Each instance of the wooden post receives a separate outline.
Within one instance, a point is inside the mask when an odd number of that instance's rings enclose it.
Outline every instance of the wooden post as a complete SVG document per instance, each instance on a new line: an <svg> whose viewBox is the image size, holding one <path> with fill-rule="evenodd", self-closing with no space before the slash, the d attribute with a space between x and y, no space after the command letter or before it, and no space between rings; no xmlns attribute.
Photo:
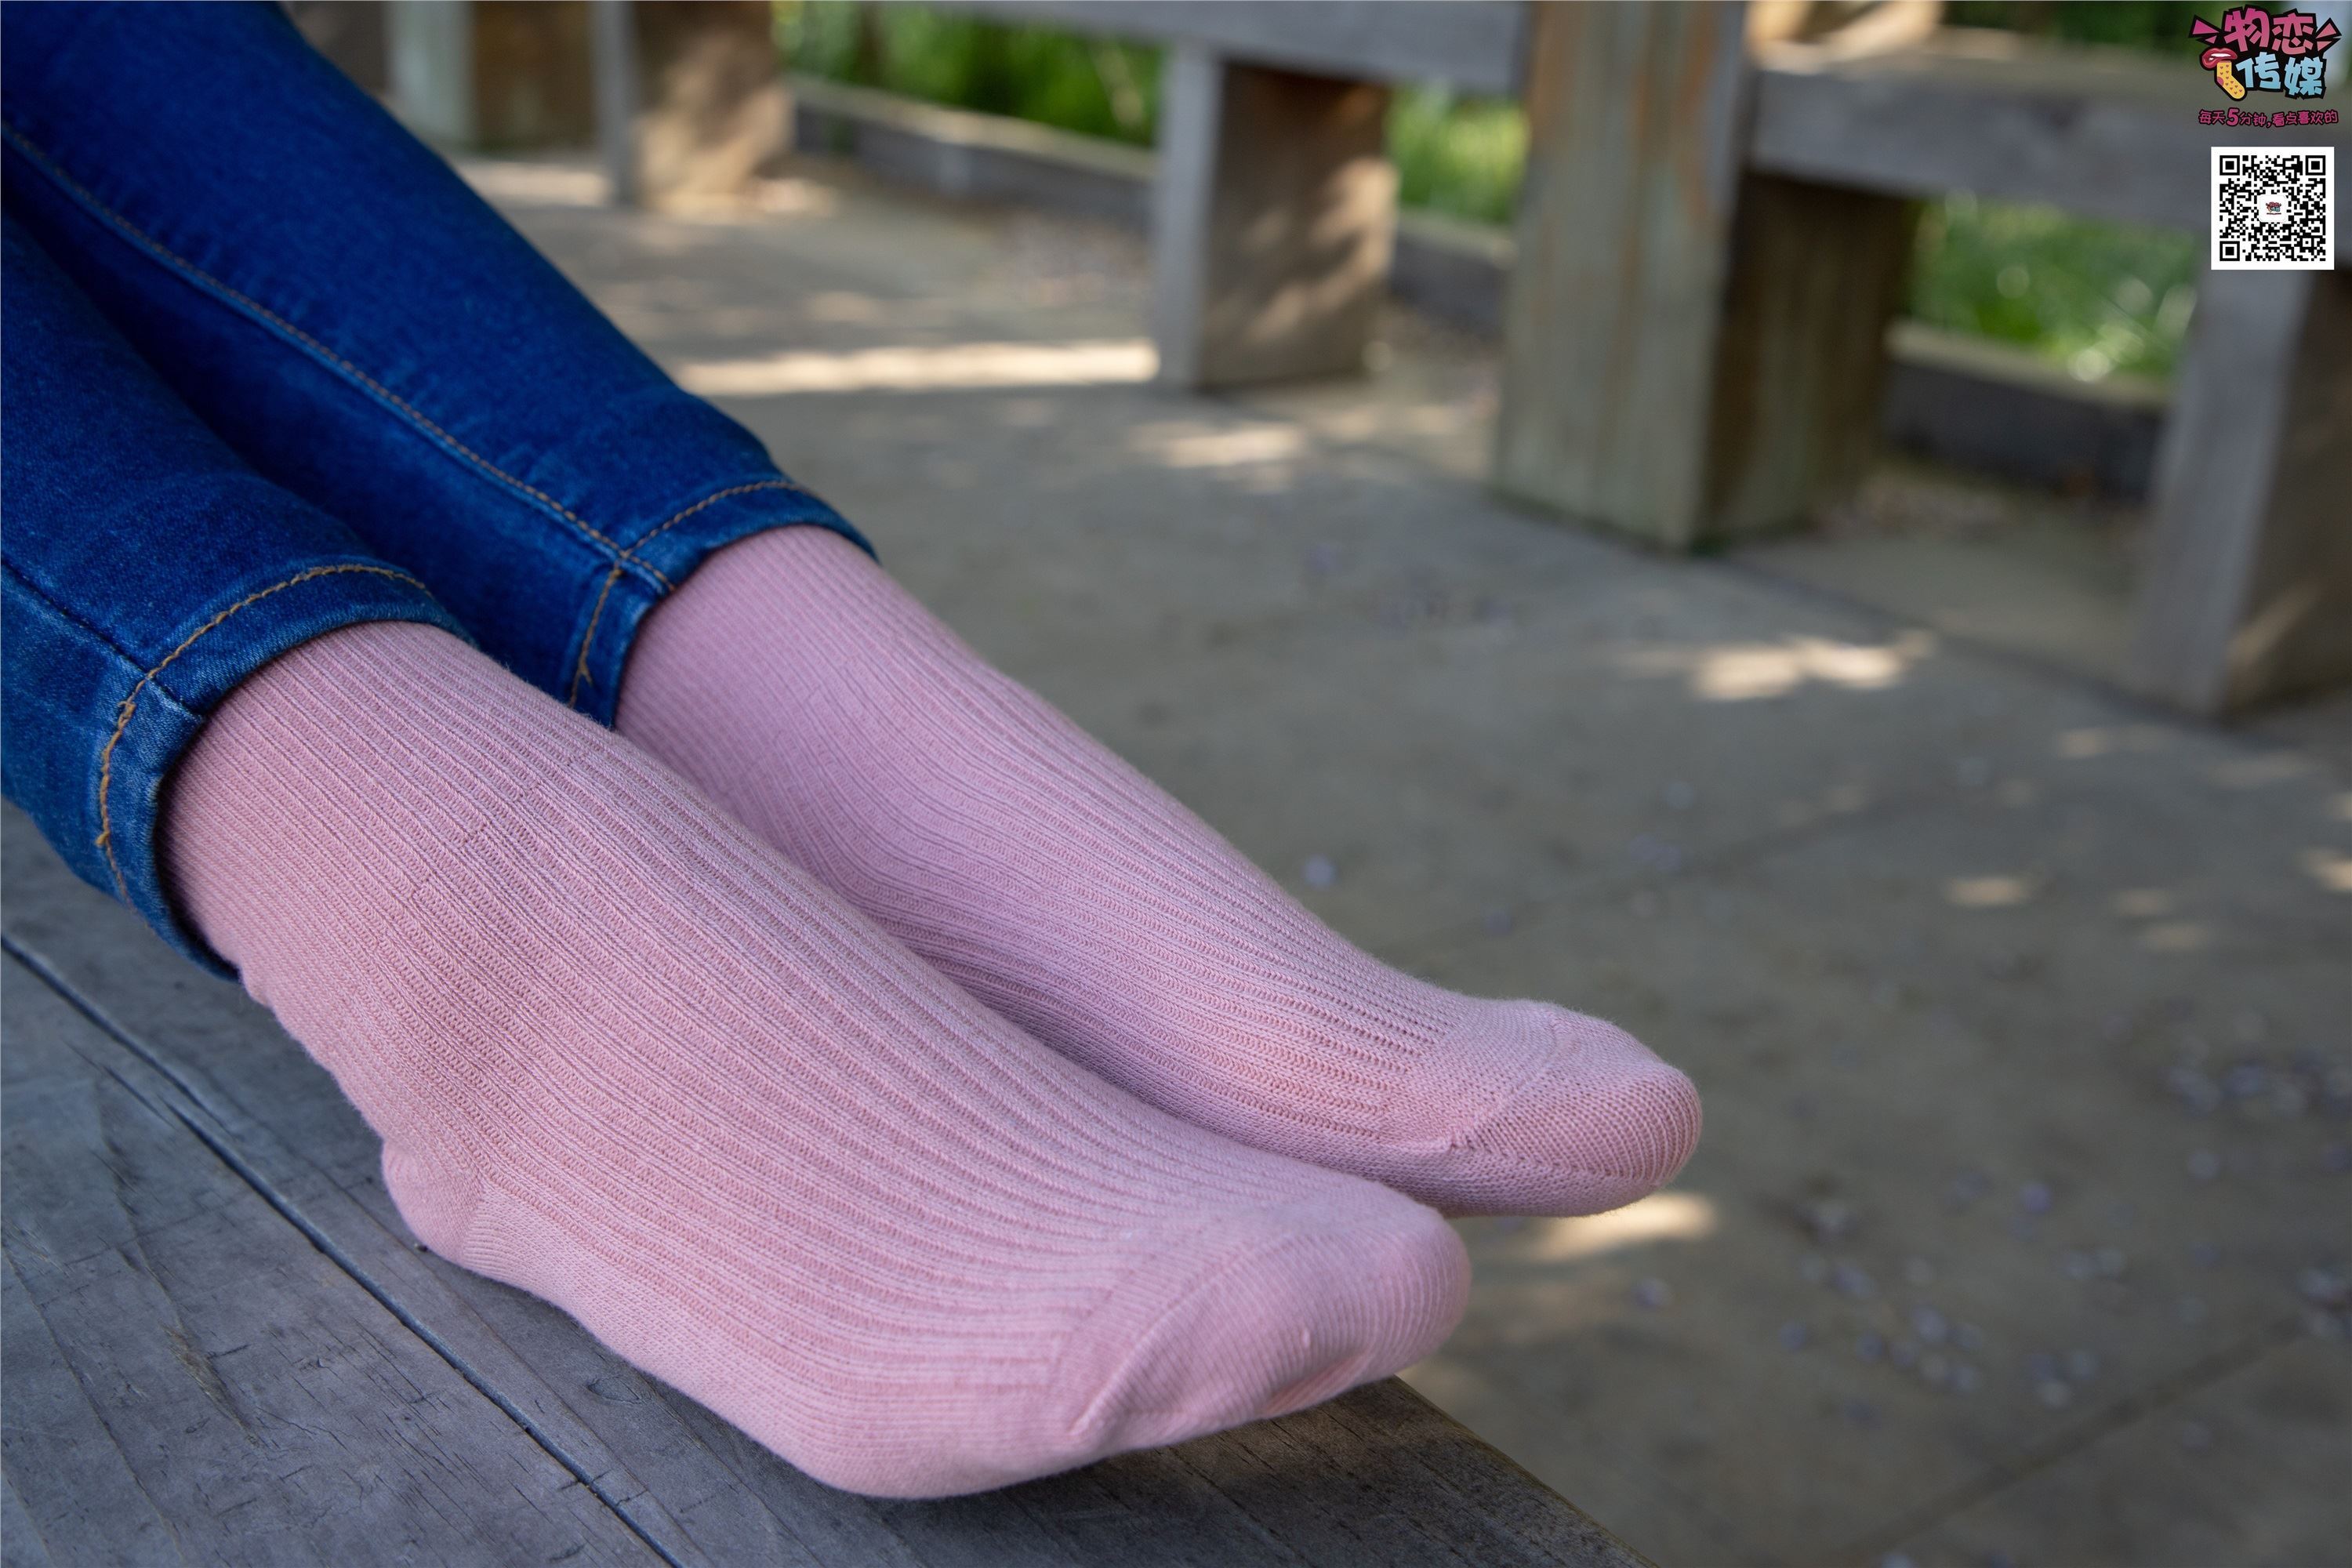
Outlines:
<svg viewBox="0 0 2352 1568"><path fill-rule="evenodd" d="M286 9L307 40L364 90L382 97L390 88L390 0L292 0Z"/></svg>
<svg viewBox="0 0 2352 1568"><path fill-rule="evenodd" d="M635 126L635 179L642 199L652 205L685 205L737 195L766 166L791 150L793 114L772 36L772 8L763 0L664 0L661 4L632 5L639 97Z"/></svg>
<svg viewBox="0 0 2352 1568"><path fill-rule="evenodd" d="M393 98L404 119L427 138L456 146L504 149L585 143L593 132L587 12L582 4L534 4L522 0L404 0L389 7Z"/></svg>
<svg viewBox="0 0 2352 1568"><path fill-rule="evenodd" d="M1163 79L1159 173L1154 191L1152 320L1163 383L1193 388L1360 372L1386 281L1393 243L1396 181L1384 144L1386 87L1241 63L1193 44L1171 48Z"/></svg>
<svg viewBox="0 0 2352 1568"><path fill-rule="evenodd" d="M1740 174L1745 149L1743 13L1737 5L1537 5L1525 88L1530 142L1505 316L1505 369L1494 478L1501 491L1678 550L1796 524L1857 477L1871 449L1885 329L1897 305L1909 247L1913 211L1900 199Z"/></svg>
<svg viewBox="0 0 2352 1568"><path fill-rule="evenodd" d="M1801 526L1823 504L1857 484L1875 450L1887 330L1900 308L1916 230L1916 205L1896 198L1748 174L1740 180L1705 458L1706 487L1692 539L1707 542Z"/></svg>
<svg viewBox="0 0 2352 1568"><path fill-rule="evenodd" d="M639 69L635 47L633 0L592 0L592 38L599 156L608 179L610 200L616 205L635 205L640 198L635 144Z"/></svg>
<svg viewBox="0 0 2352 1568"><path fill-rule="evenodd" d="M2352 499L2347 499L2347 440L2352 440L2352 276L2343 271L2207 271L2200 286L2189 353L2180 370L2158 459L2147 553L2126 677L2142 692L2194 712L2213 716L2352 677Z"/></svg>
<svg viewBox="0 0 2352 1568"><path fill-rule="evenodd" d="M471 0L410 0L389 7L388 49L392 102L403 121L416 133L437 143L469 146L477 140L477 114L474 92L473 7Z"/></svg>

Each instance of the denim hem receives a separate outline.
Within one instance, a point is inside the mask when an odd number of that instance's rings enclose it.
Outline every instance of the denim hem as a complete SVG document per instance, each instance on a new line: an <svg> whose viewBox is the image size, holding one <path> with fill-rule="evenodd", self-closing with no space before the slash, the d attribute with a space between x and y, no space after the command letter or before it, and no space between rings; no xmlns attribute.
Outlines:
<svg viewBox="0 0 2352 1568"><path fill-rule="evenodd" d="M628 546L632 558L654 570L665 585L656 588L618 563L601 575L582 611L564 688L558 693L568 705L609 728L615 721L620 685L630 650L646 616L717 550L758 532L791 526L818 526L837 533L873 557L877 552L864 535L824 501L793 481L774 475L719 488L647 530Z"/></svg>
<svg viewBox="0 0 2352 1568"><path fill-rule="evenodd" d="M129 677L110 705L112 722L92 761L84 843L57 846L78 872L128 902L172 946L213 973L234 979L236 971L211 948L174 906L162 860L162 820L172 773L223 700L254 671L298 646L344 626L378 620L430 624L470 643L467 634L414 576L374 562L320 562L244 591L197 624L180 643L147 670Z"/></svg>

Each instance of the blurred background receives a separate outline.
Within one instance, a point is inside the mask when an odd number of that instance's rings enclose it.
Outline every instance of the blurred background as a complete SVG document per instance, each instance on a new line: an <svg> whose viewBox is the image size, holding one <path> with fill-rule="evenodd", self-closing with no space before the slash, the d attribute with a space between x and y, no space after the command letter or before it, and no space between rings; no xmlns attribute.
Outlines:
<svg viewBox="0 0 2352 1568"><path fill-rule="evenodd" d="M2352 1559L2352 293L2342 272L2220 272L2208 266L2210 149L2341 144L2340 125L2218 128L2199 112L2340 107L2340 61L2319 99L2225 96L2189 31L2197 6L2164 4L1284 5L513 4L296 5L320 47L413 123L685 384L719 401L875 537L887 563L981 649L1163 782L1344 933L1391 963L1465 991L1547 997L1616 1019L1695 1074L1707 1100L1707 1139L1673 1190L1592 1220L1463 1222L1479 1279L1464 1330L1409 1382L1662 1563L2324 1563Z"/></svg>

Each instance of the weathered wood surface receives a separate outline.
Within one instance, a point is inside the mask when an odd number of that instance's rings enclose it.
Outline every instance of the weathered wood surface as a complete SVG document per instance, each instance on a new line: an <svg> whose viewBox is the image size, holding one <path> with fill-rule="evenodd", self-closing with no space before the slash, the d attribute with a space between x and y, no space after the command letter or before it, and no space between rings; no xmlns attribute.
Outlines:
<svg viewBox="0 0 2352 1568"><path fill-rule="evenodd" d="M504 148L577 144L593 139L595 125L589 12L584 5L542 5L528 0L441 0L434 5L396 4L386 6L391 88L404 119L432 139L465 146Z"/></svg>
<svg viewBox="0 0 2352 1568"><path fill-rule="evenodd" d="M215 1130L164 1075L124 1047L12 955L0 998L5 1036L5 1474L31 1527L9 1533L58 1563L476 1561L637 1563L655 1560L646 1543L544 1448L522 1440L512 1423L271 1205L289 1194L249 1182L202 1141Z"/></svg>
<svg viewBox="0 0 2352 1568"><path fill-rule="evenodd" d="M1778 45L1760 51L1748 163L1759 173L1908 197L1963 189L1998 199L2050 204L2088 216L2202 232L2207 223L2206 154L2210 145L2287 135L2200 125L2196 110L2224 107L2209 77L2172 61L2090 48L2057 48L1986 29L1952 29L1916 47L1847 58L1815 45ZM2340 126L2296 128L2294 144L2344 141Z"/></svg>
<svg viewBox="0 0 2352 1568"><path fill-rule="evenodd" d="M12 807L0 822L5 876L6 1261L5 1561L8 1564L169 1562L499 1564L531 1562L860 1564L1633 1564L1638 1561L1590 1520L1394 1381L1286 1419L978 1497L928 1504L869 1500L823 1488L608 1353L553 1309L419 1252L381 1187L376 1142L324 1074L250 1001L166 952L128 911L75 880Z"/></svg>
<svg viewBox="0 0 2352 1568"><path fill-rule="evenodd" d="M1396 174L1385 153L1386 87L1241 63L1190 44L1171 50L1163 84L1158 178L1154 184L1152 327L1162 382L1194 389L1360 372L1386 281L1395 233Z"/></svg>
<svg viewBox="0 0 2352 1568"><path fill-rule="evenodd" d="M1156 159L1152 152L1007 117L951 109L879 90L803 76L788 78L795 109L797 142L805 148L848 155L886 179L953 199L1024 205L1141 227L1149 226Z"/></svg>
<svg viewBox="0 0 2352 1568"><path fill-rule="evenodd" d="M764 0L665 0L664 4L626 5L631 26L625 49L608 45L597 53L597 72L625 67L635 73L627 89L634 98L632 184L637 199L657 207L739 195L761 172L791 150L793 120L789 91L778 69L772 8ZM618 104L624 89L599 81L599 98Z"/></svg>
<svg viewBox="0 0 2352 1568"><path fill-rule="evenodd" d="M2157 486L2127 677L2141 691L2192 711L2215 714L2352 678L2352 496L2347 496L2346 443L2352 431L2352 274L2342 271L2207 271L2158 463Z"/></svg>
<svg viewBox="0 0 2352 1568"><path fill-rule="evenodd" d="M1313 3L1234 4L1223 0L958 0L954 7L1007 21L1034 21L1087 32L1197 46L1230 58L1331 76L1377 81L1443 81L1468 92L1507 97L1517 91L1517 69L1528 8L1523 0L1317 0Z"/></svg>
<svg viewBox="0 0 2352 1568"><path fill-rule="evenodd" d="M1705 461L1740 152L1738 91L1744 47L1738 6L1540 6L1530 38L1527 93L1529 141L1504 321L1506 352L1494 480L1503 492L1682 549L1699 539L1709 486Z"/></svg>
<svg viewBox="0 0 2352 1568"><path fill-rule="evenodd" d="M1888 330L1899 310L1913 244L1916 208L1900 199L1784 180L1750 172L1740 179L1711 403L1690 413L1704 423L1705 489L1690 537L1707 543L1803 526L1823 507L1851 489L1874 456Z"/></svg>

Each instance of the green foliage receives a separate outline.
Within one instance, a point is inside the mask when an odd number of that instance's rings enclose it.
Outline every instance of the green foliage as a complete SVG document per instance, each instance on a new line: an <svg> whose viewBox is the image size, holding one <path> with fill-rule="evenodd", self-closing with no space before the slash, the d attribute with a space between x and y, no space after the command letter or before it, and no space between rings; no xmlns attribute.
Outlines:
<svg viewBox="0 0 2352 1568"><path fill-rule="evenodd" d="M1043 26L999 25L906 4L860 5L850 0L801 0L777 5L779 47L791 68L825 78L874 87L935 102L1046 124L1076 132L1150 145L1158 110L1159 49L1087 38Z"/></svg>
<svg viewBox="0 0 2352 1568"><path fill-rule="evenodd" d="M2160 377L2170 371L2187 327L2199 266L2199 243L2191 236L2075 219L2046 208L1983 202L1961 192L1929 205L1922 216L1911 281L1910 314L1933 325L2021 344L2089 381L2117 371Z"/></svg>
<svg viewBox="0 0 2352 1568"><path fill-rule="evenodd" d="M1927 205L1920 227L1909 311L1927 323L2020 344L2088 380L2116 373L2167 374L2179 349L2199 265L2195 237L2076 220L2045 210L1982 202L1961 193ZM910 4L859 5L851 0L786 0L777 6L779 47L795 70L1147 146L1154 140L1161 55L1157 48L1078 37L1043 26L1000 25ZM1395 92L1387 130L1404 204L1480 222L1508 223L1526 156L1526 122L1516 104L1407 86ZM1955 25L2004 27L2058 39L2183 51L2193 5L2139 0L2082 4L2024 0L1954 0L1946 16Z"/></svg>
<svg viewBox="0 0 2352 1568"><path fill-rule="evenodd" d="M1517 105L1505 101L1460 98L1441 88L1402 88L1393 94L1387 129L1390 152L1399 170L1400 198L1405 205L1438 210L1467 219L1505 225L1510 221L1525 162L1527 135L1525 119Z"/></svg>

